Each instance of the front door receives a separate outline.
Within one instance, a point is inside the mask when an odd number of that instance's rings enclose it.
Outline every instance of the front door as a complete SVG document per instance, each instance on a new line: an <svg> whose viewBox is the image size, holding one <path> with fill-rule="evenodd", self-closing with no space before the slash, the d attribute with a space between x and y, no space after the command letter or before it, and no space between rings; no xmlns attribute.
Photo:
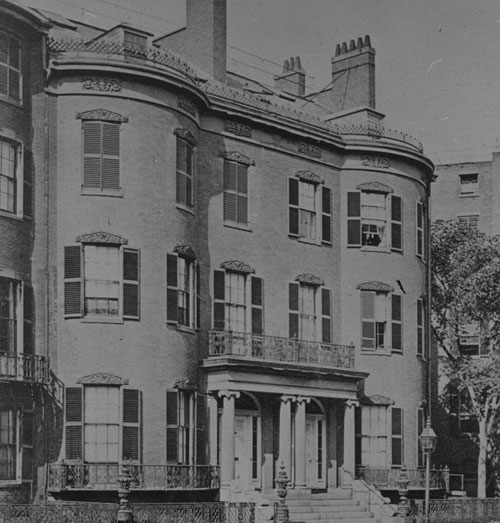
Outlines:
<svg viewBox="0 0 500 523"><path fill-rule="evenodd" d="M235 415L235 479L239 480L243 486L254 484L258 480L257 473L256 461L257 443L256 438L257 436L255 428L258 419L251 415ZM221 449L223 453L225 449Z"/></svg>
<svg viewBox="0 0 500 523"><path fill-rule="evenodd" d="M308 488L326 488L325 443L325 419L323 415L313 414L306 414L306 482Z"/></svg>

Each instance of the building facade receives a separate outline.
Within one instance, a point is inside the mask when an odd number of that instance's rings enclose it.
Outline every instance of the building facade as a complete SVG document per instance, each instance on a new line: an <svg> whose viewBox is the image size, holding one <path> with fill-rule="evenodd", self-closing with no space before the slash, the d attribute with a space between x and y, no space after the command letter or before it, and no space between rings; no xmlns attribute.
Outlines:
<svg viewBox="0 0 500 523"><path fill-rule="evenodd" d="M300 59L287 60L274 90L263 97L249 92L250 82L226 71L225 1L187 0L187 28L159 38L126 23L105 31L40 12L49 29L47 51L43 105L46 123L45 148L40 155L40 184L35 193L36 217L31 272L40 301L36 308L36 350L50 357L51 374L64 384L64 413L50 424L57 455L47 455L46 481L36 492L59 499L96 499L116 492L120 465L127 463L133 476L134 494L144 499L256 499L272 492L278 471L284 467L294 490L334 489L351 485L355 478L392 477L404 465L417 471L423 464L417 447L428 399L429 366L427 208L433 168L416 139L383 127L383 116L375 110L374 50L368 37L339 47L332 61L332 76L354 69L360 76L343 100L337 88L305 98Z"/></svg>

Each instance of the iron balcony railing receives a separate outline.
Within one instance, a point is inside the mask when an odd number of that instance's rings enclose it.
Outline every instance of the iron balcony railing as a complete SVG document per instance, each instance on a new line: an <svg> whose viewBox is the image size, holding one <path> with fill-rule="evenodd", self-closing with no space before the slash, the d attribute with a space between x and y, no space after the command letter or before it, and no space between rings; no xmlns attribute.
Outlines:
<svg viewBox="0 0 500 523"><path fill-rule="evenodd" d="M0 381L8 380L9 381L25 381L38 383L49 384L51 380L49 363L48 359L42 356L29 355L10 353L4 353L0 352Z"/></svg>
<svg viewBox="0 0 500 523"><path fill-rule="evenodd" d="M356 475L359 479L363 480L379 489L386 490L399 490L398 482L401 473L400 469L381 468L359 467L356 470ZM434 469L430 471L430 488L436 490L448 490L449 484L449 472L447 469L439 470ZM425 489L425 469L405 469L409 482L408 488L416 490Z"/></svg>
<svg viewBox="0 0 500 523"><path fill-rule="evenodd" d="M133 490L187 490L218 489L220 485L219 468L215 466L185 465L161 465L127 464L131 480L130 487ZM115 490L119 489L120 464L83 463L54 463L49 465L48 489L52 491L77 490Z"/></svg>
<svg viewBox="0 0 500 523"><path fill-rule="evenodd" d="M209 357L234 355L248 358L292 363L311 364L340 368L354 368L355 363L354 352L354 346L338 345L314 341L298 340L299 339L226 331L212 330L209 334Z"/></svg>

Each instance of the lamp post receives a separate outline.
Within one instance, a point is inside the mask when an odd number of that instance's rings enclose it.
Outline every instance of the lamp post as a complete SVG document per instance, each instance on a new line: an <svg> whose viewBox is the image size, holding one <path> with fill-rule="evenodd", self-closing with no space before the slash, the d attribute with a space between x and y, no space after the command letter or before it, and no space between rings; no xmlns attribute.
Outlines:
<svg viewBox="0 0 500 523"><path fill-rule="evenodd" d="M429 519L430 491L430 460L431 454L435 451L438 439L431 425L430 416L427 419L426 425L419 437L419 440L421 447L426 459L426 469L425 492L425 522L428 523Z"/></svg>

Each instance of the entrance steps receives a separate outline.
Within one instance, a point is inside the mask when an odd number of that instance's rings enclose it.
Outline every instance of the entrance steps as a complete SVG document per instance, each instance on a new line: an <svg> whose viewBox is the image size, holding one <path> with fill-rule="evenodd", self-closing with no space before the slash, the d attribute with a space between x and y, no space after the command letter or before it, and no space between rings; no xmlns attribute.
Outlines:
<svg viewBox="0 0 500 523"><path fill-rule="evenodd" d="M336 489L329 489L325 492L317 493L310 490L289 490L286 500L287 505L291 522L318 523L336 523L340 521L343 523L381 523L370 511L367 505L354 498L352 489L346 488L338 488ZM265 496L272 502L279 501L276 492Z"/></svg>

